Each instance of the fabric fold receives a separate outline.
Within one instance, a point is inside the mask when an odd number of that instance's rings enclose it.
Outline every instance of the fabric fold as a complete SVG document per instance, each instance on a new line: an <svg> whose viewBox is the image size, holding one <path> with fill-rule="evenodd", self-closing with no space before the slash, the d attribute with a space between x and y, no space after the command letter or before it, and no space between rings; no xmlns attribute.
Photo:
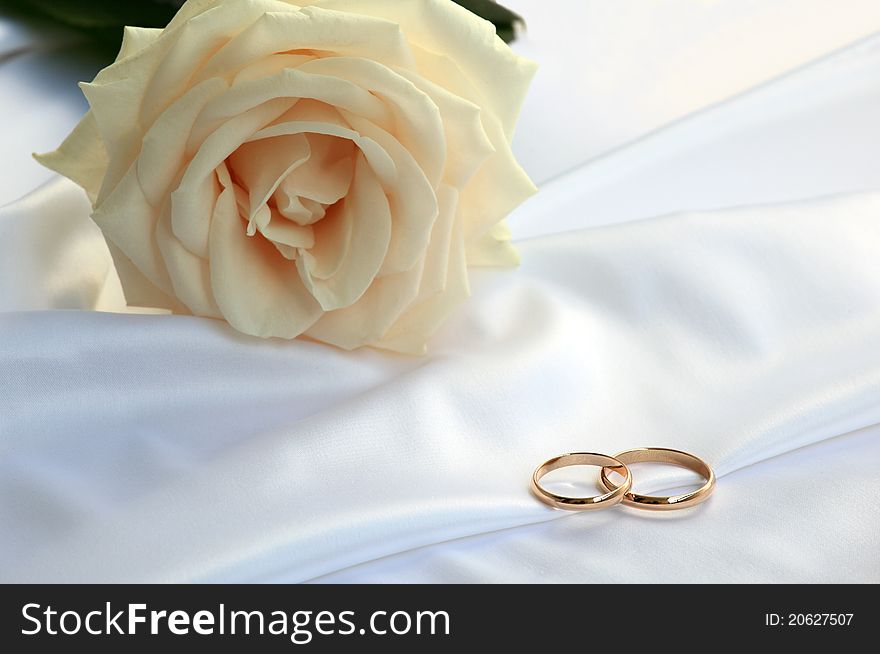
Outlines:
<svg viewBox="0 0 880 654"><path fill-rule="evenodd" d="M674 216L520 242L525 262L516 273L483 271L476 279L473 300L438 335L434 353L426 359L343 355L303 341L281 345L238 337L218 322L190 318L33 313L3 315L2 359L20 382L3 395L2 519L8 525L25 509L31 534L26 551L4 540L5 580L203 581L302 580L414 547L559 516L530 497L525 483L534 465L553 453L579 448L613 452L646 440L697 452L723 474L765 458L880 421L880 196L867 193L785 205ZM78 486L75 509L47 471L65 469L65 484ZM117 422L106 423L112 406L125 407ZM30 401L37 387L45 412Z"/></svg>

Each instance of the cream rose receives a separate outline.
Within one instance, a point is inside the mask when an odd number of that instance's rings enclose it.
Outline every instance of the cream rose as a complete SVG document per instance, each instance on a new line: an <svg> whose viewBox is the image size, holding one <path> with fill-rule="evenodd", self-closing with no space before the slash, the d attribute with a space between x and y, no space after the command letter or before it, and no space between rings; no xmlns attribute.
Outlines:
<svg viewBox="0 0 880 654"><path fill-rule="evenodd" d="M81 184L93 202L93 217L107 239L129 303L226 320L239 331L258 336L291 338L303 335L347 349L368 345L408 353L424 352L426 338L468 294L467 265L512 265L517 259L502 219L536 189L509 151L514 124L534 68L495 36L493 26L448 0L189 0L164 30L127 28L118 60L82 88L92 109L56 152L38 157L42 163Z"/></svg>

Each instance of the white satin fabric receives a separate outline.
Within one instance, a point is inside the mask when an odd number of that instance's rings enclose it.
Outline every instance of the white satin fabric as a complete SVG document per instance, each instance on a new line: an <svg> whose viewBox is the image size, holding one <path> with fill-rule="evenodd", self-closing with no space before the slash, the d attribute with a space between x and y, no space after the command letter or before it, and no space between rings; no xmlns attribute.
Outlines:
<svg viewBox="0 0 880 654"><path fill-rule="evenodd" d="M758 35L788 24L799 25L774 41L757 39L767 58L792 72L758 88L760 66L723 76L702 99L677 97L697 90L682 81L662 102L648 94L634 116L605 117L609 140L596 113L591 145L577 136L556 158L521 135L520 158L541 180L560 173L579 149L584 159L618 148L552 181L511 219L524 262L518 270L475 273L472 299L441 332L424 359L365 351L346 353L317 344L248 339L219 322L188 317L123 313L118 281L81 191L60 178L0 213L0 580L7 581L817 581L878 581L880 422L880 178L876 113L880 98L880 36L844 47L880 25L864 3L852 2L848 20L828 16L829 27L796 23L801 2L757 3L748 22L727 3L713 24L703 2L686 2L675 11L695 29L688 45L669 38L666 70L697 66L680 52L704 52L703 64L729 56L709 36L749 24ZM715 497L696 510L657 517L622 509L578 516L545 508L527 493L530 471L544 459L567 450L615 451L650 444L689 449L706 458L720 475ZM546 144L563 142L559 124L572 83L557 79L551 65L528 107L520 133L544 130ZM610 45L627 25L586 1L590 28ZM640 470L641 489L674 488L688 477ZM540 15L523 49L569 48L555 44ZM627 2L632 22L655 3ZM629 69L603 60L609 80ZM648 136L638 136L672 118L682 119ZM528 16L539 3L511 3ZM725 103L684 116L726 96Z"/></svg>

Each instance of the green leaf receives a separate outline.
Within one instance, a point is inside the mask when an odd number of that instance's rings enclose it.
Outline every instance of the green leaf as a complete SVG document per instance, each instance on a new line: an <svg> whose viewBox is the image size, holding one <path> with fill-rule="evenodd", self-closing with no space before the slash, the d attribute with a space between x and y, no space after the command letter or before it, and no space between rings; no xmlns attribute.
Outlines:
<svg viewBox="0 0 880 654"><path fill-rule="evenodd" d="M116 28L131 25L146 27L165 27L177 9L170 3L153 0L129 0L124 2L117 0L17 0L16 4L23 9L41 14L74 27L89 29Z"/></svg>
<svg viewBox="0 0 880 654"><path fill-rule="evenodd" d="M82 30L109 49L117 47L121 39L122 27L129 25L144 27L165 27L183 1L169 0L0 0L0 6L10 6L27 16L48 18ZM493 0L451 0L494 24L498 35L508 43L515 38L517 27L523 24L523 19L515 13L503 7Z"/></svg>
<svg viewBox="0 0 880 654"><path fill-rule="evenodd" d="M508 43L512 42L516 37L517 29L525 24L523 18L514 12L500 5L493 0L452 0L477 15L491 22L495 25L498 36Z"/></svg>
<svg viewBox="0 0 880 654"><path fill-rule="evenodd" d="M0 6L12 16L27 21L35 27L48 21L63 24L78 31L87 36L96 53L112 61L118 50L122 37L124 26L131 25L145 27L165 27L177 10L170 1L152 0L0 0Z"/></svg>

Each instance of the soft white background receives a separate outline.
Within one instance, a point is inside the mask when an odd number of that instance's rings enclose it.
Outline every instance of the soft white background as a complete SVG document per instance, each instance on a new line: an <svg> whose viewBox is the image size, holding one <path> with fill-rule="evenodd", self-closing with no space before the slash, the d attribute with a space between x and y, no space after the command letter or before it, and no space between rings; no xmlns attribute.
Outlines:
<svg viewBox="0 0 880 654"><path fill-rule="evenodd" d="M521 119L515 150L543 190L510 219L524 258L519 270L476 273L473 298L437 336L426 359L402 358L367 351L348 354L311 343L249 340L214 320L123 314L115 277L82 193L60 179L0 214L0 579L122 581L879 581L880 347L880 34L880 4L853 0L508 0L530 23L516 49L543 64ZM29 159L29 152L56 147L85 109L75 81L90 78L100 65L67 33L40 34L7 20L0 23L0 204L12 202L53 177ZM641 445L677 446L703 455L720 474L716 496L698 509L659 517L625 509L576 516L537 504L526 488L531 470L544 459L567 450L615 451ZM672 488L686 478L639 470L642 488Z"/></svg>

